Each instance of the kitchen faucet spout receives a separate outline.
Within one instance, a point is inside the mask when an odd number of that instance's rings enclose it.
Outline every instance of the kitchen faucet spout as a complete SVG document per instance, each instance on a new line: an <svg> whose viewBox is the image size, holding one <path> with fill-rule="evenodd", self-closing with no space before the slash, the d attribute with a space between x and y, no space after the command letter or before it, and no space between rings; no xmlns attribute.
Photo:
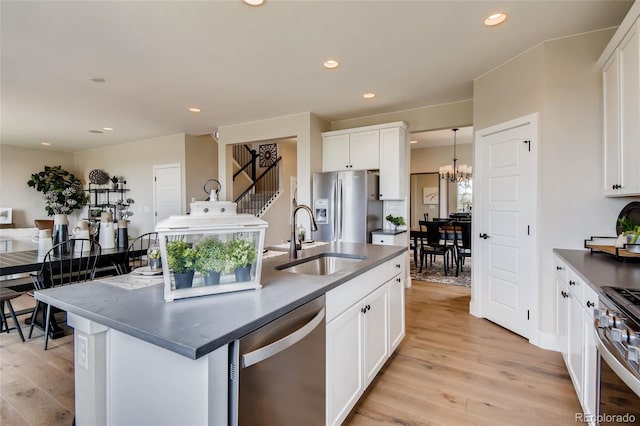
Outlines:
<svg viewBox="0 0 640 426"><path fill-rule="evenodd" d="M318 229L316 221L312 211L310 207L304 204L299 204L293 209L291 224L292 222L290 243L289 252L289 258L297 259L297 254L296 231L297 227L296 224L296 214L298 210L303 209L308 213L312 223L312 231L317 231Z"/></svg>

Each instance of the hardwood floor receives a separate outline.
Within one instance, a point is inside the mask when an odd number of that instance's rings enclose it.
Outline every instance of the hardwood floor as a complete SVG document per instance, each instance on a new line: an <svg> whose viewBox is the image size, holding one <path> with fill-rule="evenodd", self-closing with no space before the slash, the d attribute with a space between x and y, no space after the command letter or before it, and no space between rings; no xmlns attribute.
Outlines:
<svg viewBox="0 0 640 426"><path fill-rule="evenodd" d="M490 322L470 316L468 312L470 289L461 287L415 281L406 294L407 333L405 339L345 423L352 426L366 425L574 425L574 415L580 408L565 366L559 353L542 350L531 345L524 339ZM16 331L0 334L0 425L70 425L74 414L73 341L71 333L63 338L49 341L49 351L43 351L42 331L36 329L32 340L22 344ZM24 294L13 305L20 310L33 303L33 299Z"/></svg>
<svg viewBox="0 0 640 426"><path fill-rule="evenodd" d="M414 281L406 296L406 336L394 355L387 363L345 423L351 426L364 425L562 425L575 424L575 413L582 411L560 353L540 349L530 344L524 339L486 320L475 318L469 314L470 288Z"/></svg>

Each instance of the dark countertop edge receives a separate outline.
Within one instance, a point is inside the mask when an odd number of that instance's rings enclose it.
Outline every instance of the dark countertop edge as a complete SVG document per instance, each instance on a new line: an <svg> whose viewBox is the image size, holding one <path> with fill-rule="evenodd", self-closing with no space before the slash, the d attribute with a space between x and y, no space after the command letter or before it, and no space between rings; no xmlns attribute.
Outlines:
<svg viewBox="0 0 640 426"><path fill-rule="evenodd" d="M613 286L640 289L640 280L634 279L632 283L615 280L611 281L602 279L602 276L596 277L584 270L582 265L576 263L576 260L588 258L588 262L593 264L594 272L599 272L606 268L611 270L626 271L630 275L635 271L637 276L640 277L640 264L620 262L611 257L605 253L595 253L590 250L566 249L554 248L552 252L559 257L591 288L598 293L602 294L601 288L607 286ZM576 259L576 255L581 258Z"/></svg>
<svg viewBox="0 0 640 426"><path fill-rule="evenodd" d="M408 232L407 231L407 229L392 231L394 230L389 230L379 229L371 232L373 233L371 234L382 235L396 235L400 234Z"/></svg>
<svg viewBox="0 0 640 426"><path fill-rule="evenodd" d="M137 328L131 327L124 323L115 321L105 317L48 296L46 292L38 291L33 292L35 298L56 307L93 321L123 333L194 360L199 358L259 328L348 281L404 253L408 249L403 246L386 246L390 247L399 247L396 251L380 258L376 261L368 264L350 274L342 276L338 279L327 284L321 288L312 292L261 317L238 328L233 331L196 348L177 344L170 340L158 338ZM136 290L122 290L127 292ZM110 284L100 284L106 286Z"/></svg>

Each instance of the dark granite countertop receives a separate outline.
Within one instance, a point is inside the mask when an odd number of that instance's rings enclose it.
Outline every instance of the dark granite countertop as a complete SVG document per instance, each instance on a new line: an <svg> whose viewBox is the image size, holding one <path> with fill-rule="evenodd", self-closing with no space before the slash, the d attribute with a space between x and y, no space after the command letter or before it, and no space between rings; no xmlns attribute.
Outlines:
<svg viewBox="0 0 640 426"><path fill-rule="evenodd" d="M305 250L300 254L299 259L326 252L364 255L366 259L332 275L318 276L295 274L275 270L276 266L290 262L287 256L279 256L263 260L261 281L262 289L203 296L166 302L163 297L164 285L157 285L135 290L128 290L98 281L61 287L35 292L36 298L59 308L192 359L197 359L224 345L237 339L367 271L405 252L405 247L348 243L333 243L323 246Z"/></svg>
<svg viewBox="0 0 640 426"><path fill-rule="evenodd" d="M571 269L592 288L597 291L604 286L610 286L640 289L640 263L629 263L619 262L607 254L603 253L592 253L586 250L554 249L554 253L564 260Z"/></svg>
<svg viewBox="0 0 640 426"><path fill-rule="evenodd" d="M379 229L371 232L373 233L371 234L382 235L396 235L404 233L408 232L407 231L406 229L399 230L383 229Z"/></svg>

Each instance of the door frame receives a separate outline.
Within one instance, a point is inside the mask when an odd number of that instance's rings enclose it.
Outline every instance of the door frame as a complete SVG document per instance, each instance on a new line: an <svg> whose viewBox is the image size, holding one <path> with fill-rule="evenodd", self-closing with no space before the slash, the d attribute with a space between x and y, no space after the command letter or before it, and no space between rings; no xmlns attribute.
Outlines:
<svg viewBox="0 0 640 426"><path fill-rule="evenodd" d="M533 214L530 238L531 244L531 283L528 294L530 302L529 330L528 337L530 343L540 346L540 323L539 306L540 294L539 271L540 248L538 239L539 217L538 213L539 199L538 190L539 186L538 175L540 130L538 113L534 113L476 131L474 141L474 188L481 188L480 182L484 177L484 167L481 144L484 137L514 128L526 125L531 125L531 141L529 145L533 156L532 178L534 191L530 194L533 207ZM475 250L471 274L472 283L471 290L471 299L468 312L476 317L485 318L483 311L482 301L483 289L480 284L480 279L484 270L484 256L480 250ZM479 207L486 203L482 191L474 190L472 196L473 202L472 241L473 247L480 247L479 226L482 222L484 212Z"/></svg>
<svg viewBox="0 0 640 426"><path fill-rule="evenodd" d="M183 169L181 163L170 163L166 164L153 165L152 170L152 176L153 180L152 184L153 198L153 217L154 229L157 224L157 218L156 214L157 210L156 199L156 173L158 169L173 168L177 168L180 179L180 197L181 213L184 213L185 209L184 189L185 180L183 174Z"/></svg>

